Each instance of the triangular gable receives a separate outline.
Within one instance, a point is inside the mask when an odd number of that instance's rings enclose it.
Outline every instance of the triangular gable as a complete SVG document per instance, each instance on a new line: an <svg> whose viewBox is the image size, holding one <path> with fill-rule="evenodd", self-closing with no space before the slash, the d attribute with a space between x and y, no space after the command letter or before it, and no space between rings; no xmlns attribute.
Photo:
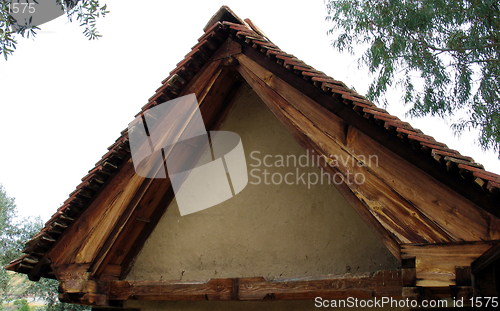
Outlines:
<svg viewBox="0 0 500 311"><path fill-rule="evenodd" d="M379 232L386 246L407 267L416 271L421 286L446 286L455 284L455 265L468 265L500 237L499 211L497 204L499 200L500 177L483 169L481 165L438 142L376 106L344 85L281 50L264 36L251 22L243 22L225 7L209 22L205 33L184 60L174 69L143 110L185 94L196 93L207 126L216 128L236 86L245 80L303 147L309 148L333 160L336 155L356 160L330 167L331 173L347 174L352 171L364 174L368 181L362 186L342 184L337 187L359 214ZM28 274L34 281L42 276L60 279L65 294L81 297L76 300L85 304L106 300L105 293L87 292L90 279L112 280L124 277L141 246L173 197L168 180L146 180L134 174L129 152L127 131L122 135L89 173L60 209L46 224L45 228L27 244L24 256L9 265L9 269ZM442 252L459 247L456 256L460 257L461 244L468 251L456 262L450 259L443 278L411 263L412 259L421 257L432 267L433 262L442 260ZM360 157L376 154L381 162L371 167ZM436 251L421 251L420 245L432 245ZM414 286L417 281L414 277L403 285Z"/></svg>
<svg viewBox="0 0 500 311"><path fill-rule="evenodd" d="M217 278L251 277L258 276L268 279L280 279L324 275L340 275L346 273L363 273L381 270L397 269L399 264L368 225L360 217L334 186L329 174L317 167L315 161L322 161L303 149L273 115L247 84L239 88L230 105L230 110L218 130L239 133L244 148L249 174L249 182L242 191L228 200L210 208L189 216L181 216L176 200L172 201L137 257L126 280L173 280L196 281Z"/></svg>

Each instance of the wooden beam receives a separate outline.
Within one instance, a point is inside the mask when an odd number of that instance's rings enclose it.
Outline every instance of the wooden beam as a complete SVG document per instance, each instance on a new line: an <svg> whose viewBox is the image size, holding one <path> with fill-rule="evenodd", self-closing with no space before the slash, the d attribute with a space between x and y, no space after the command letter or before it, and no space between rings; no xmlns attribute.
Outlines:
<svg viewBox="0 0 500 311"><path fill-rule="evenodd" d="M319 296L326 299L341 299L351 297L361 298L384 297L401 297L401 276L400 271L392 270L379 271L372 274L368 274L356 276L343 276L312 280L298 280L268 281L264 279L240 279L239 284L239 300L256 300L273 299L280 300L313 299Z"/></svg>
<svg viewBox="0 0 500 311"><path fill-rule="evenodd" d="M120 215L112 230L103 244L96 244L101 246L98 253L91 266L91 271L93 275L101 272L109 260L107 255L113 245L116 241L136 210L140 205L142 209L148 208L145 206L141 206L144 202L148 202L152 205L157 205L159 201L163 201L163 196L157 196L159 192L155 192L147 197L148 190L155 184L156 191L167 191L170 186L170 180L167 178L142 178L142 183L137 189L136 193L129 202L125 202L126 207ZM205 80L192 79L190 84L183 91L179 96L195 93L199 103L203 103L205 97L219 76L222 71L221 65L221 61L209 62L201 72L207 76ZM190 120L180 120L188 124ZM175 135L180 135L180 133L171 133ZM140 219L146 218L144 214ZM195 81L202 81L197 83Z"/></svg>
<svg viewBox="0 0 500 311"><path fill-rule="evenodd" d="M122 272L119 278L123 278L128 272L135 257L142 248L145 241L154 228L174 196L172 191L170 185L153 185L140 205L142 209L138 209L136 214L132 219L134 220L127 225L128 229L123 232L116 244L112 253L109 257L110 264L122 265ZM215 126L219 123L224 111L240 82L233 71L229 69L223 71L201 103L200 110L206 126L208 130L213 130ZM157 201L158 193L163 193L164 197L161 201Z"/></svg>
<svg viewBox="0 0 500 311"><path fill-rule="evenodd" d="M112 281L110 287L109 300L128 300L132 299L143 300L168 300L172 301L201 300L231 300L233 284L234 279L213 279L207 282L182 282L174 281L170 282L166 281L160 282L134 281Z"/></svg>
<svg viewBox="0 0 500 311"><path fill-rule="evenodd" d="M270 299L279 300L313 299L318 296L329 299L353 297L359 298L386 297L401 297L401 279L400 272L396 270L380 271L372 274L333 276L326 276L319 279L293 279L269 281L261 277L251 278L238 278L212 279L207 282L186 282L172 281L154 282L132 281L112 281L110 287L109 300L127 300L131 299L144 300L169 300L173 301L194 300L266 300Z"/></svg>
<svg viewBox="0 0 500 311"><path fill-rule="evenodd" d="M435 179L427 172L422 171L406 159L401 158L393 151L381 145L357 128L349 127L345 148L355 155L382 180L414 206L427 222L431 222L444 231L450 237L450 241L464 241L491 240L500 239L500 219L490 214L449 187ZM374 159L368 158L374 154Z"/></svg>
<svg viewBox="0 0 500 311"><path fill-rule="evenodd" d="M60 238L54 246L48 253L47 257L52 260L53 268L59 266L64 267L72 263L89 263L92 258L84 258L77 256L80 248L86 245L87 240L81 238L84 236L95 235L96 228L101 228L100 233L103 236L108 227L107 223L114 222L113 219L117 218L121 210L119 203L121 203L126 199L124 193L127 189L126 186L135 174L134 168L130 158L125 161L122 167L104 187L90 205ZM59 272L54 270L56 277Z"/></svg>
<svg viewBox="0 0 500 311"><path fill-rule="evenodd" d="M34 267L31 271L28 272L28 279L32 281L39 281L41 277L46 277L48 272L48 271L52 270L50 266L51 262L48 258L44 257L42 257Z"/></svg>

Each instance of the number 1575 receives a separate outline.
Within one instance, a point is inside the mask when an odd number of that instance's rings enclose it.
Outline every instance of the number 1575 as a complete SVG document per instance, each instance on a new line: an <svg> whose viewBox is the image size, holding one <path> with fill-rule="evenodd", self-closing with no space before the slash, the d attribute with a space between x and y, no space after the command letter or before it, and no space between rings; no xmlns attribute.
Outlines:
<svg viewBox="0 0 500 311"><path fill-rule="evenodd" d="M8 6L8 11L15 14L28 12L32 14L35 13L35 3L9 3Z"/></svg>

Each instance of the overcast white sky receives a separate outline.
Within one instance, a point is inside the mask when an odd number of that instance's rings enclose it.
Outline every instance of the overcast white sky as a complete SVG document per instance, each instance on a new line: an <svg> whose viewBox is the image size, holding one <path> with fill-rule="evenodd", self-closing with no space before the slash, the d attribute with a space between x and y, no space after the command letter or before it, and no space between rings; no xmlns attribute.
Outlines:
<svg viewBox="0 0 500 311"><path fill-rule="evenodd" d="M110 14L99 22L99 29L104 37L97 41L87 41L76 23L70 24L62 17L41 26L42 30L34 41L20 38L16 53L8 61L0 60L0 106L1 124L0 181L10 196L15 197L21 216L40 216L46 221L56 210L115 140L168 74L197 41L205 24L221 5L227 4L242 18L249 18L265 32L274 43L318 69L344 82L362 94L366 91L369 81L366 69L358 69L355 56L337 54L329 44L333 38L326 35L329 26L324 20L326 13L322 0L294 1L230 1L205 0L201 1L157 1L107 0ZM475 135L464 135L458 140L443 121L433 118L410 120L403 115L406 109L398 104L399 99L396 95L388 110L428 134L482 163L489 170L500 174L500 162L494 152L483 153L474 141Z"/></svg>

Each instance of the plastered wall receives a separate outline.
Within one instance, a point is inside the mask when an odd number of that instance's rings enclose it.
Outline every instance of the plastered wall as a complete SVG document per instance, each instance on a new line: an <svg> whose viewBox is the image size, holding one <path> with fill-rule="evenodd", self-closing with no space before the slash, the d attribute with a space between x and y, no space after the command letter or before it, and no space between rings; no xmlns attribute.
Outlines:
<svg viewBox="0 0 500 311"><path fill-rule="evenodd" d="M207 280L211 278L263 276L270 279L363 272L396 268L398 264L379 239L373 229L369 228L340 194L324 177L323 184L308 185L288 177L289 183L276 183L283 174L290 173L296 177L302 173L321 175L320 168L299 166L277 167L275 162L279 156L300 155L306 153L248 86L243 86L237 93L232 107L220 129L234 131L241 136L250 175L249 183L242 192L225 202L200 212L181 217L174 199L139 254L128 276L127 280ZM182 303L183 310L201 309L203 302ZM141 310L157 310L160 304L146 303ZM267 155L267 163L271 167L264 166L263 159ZM275 311L285 308L276 303ZM164 307L170 310L182 310L177 307ZM159 303L166 306L179 305ZM267 185L264 175L267 170ZM128 304L137 307L137 302ZM273 181L270 175L276 175ZM295 310L289 306L286 310Z"/></svg>

